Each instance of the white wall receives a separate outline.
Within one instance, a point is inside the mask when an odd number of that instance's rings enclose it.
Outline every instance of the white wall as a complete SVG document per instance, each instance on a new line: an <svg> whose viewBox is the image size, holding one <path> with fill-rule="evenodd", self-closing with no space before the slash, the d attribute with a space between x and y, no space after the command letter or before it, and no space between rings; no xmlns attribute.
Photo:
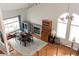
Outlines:
<svg viewBox="0 0 79 59"><path fill-rule="evenodd" d="M40 4L31 8L26 11L26 15L28 16L26 16L28 21L30 21L34 23L40 24L41 26L42 22L43 19L48 19L53 21L54 23L54 27L56 30L56 22L59 16L63 14L64 13L68 12L68 4L66 3L60 4L62 3L53 3L47 4L43 3L45 4ZM70 13L74 13L79 14L79 6L78 8L79 4L70 4L69 14Z"/></svg>
<svg viewBox="0 0 79 59"><path fill-rule="evenodd" d="M42 24L42 20L44 19L48 19L53 21L54 23L54 27L56 27L55 24L56 26L56 21L59 16L65 12L67 12L67 4L40 4L36 6L31 8L27 11L27 20L28 20L34 23L41 24Z"/></svg>
<svg viewBox="0 0 79 59"><path fill-rule="evenodd" d="M57 27L56 28L57 23L56 23L59 16L64 13L68 12L68 4L63 4L65 3L61 4L40 4L31 8L26 11L27 19L27 20L37 24L41 24L40 25L42 24L42 20L44 19L48 19L53 21L54 23L53 28L54 26L55 31ZM74 13L79 14L79 6L78 8L79 4L70 4L70 8L69 11L70 13ZM67 38L66 40L61 39L62 44L65 44L68 46L70 46L70 44L67 44L65 43L70 43ZM75 49L76 50L79 46L78 44L75 44L74 50ZM68 35L69 35L69 34L68 33Z"/></svg>
<svg viewBox="0 0 79 59"><path fill-rule="evenodd" d="M4 11L3 12L3 17L4 19L12 17L19 15L21 15L22 22L24 20L26 20L26 12L25 14L26 8L23 9L12 10Z"/></svg>

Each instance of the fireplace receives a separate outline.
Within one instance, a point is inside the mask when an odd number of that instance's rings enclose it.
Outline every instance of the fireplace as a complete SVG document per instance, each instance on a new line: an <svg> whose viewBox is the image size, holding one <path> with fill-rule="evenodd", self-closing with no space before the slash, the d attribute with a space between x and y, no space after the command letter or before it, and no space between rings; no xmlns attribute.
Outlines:
<svg viewBox="0 0 79 59"><path fill-rule="evenodd" d="M41 25L35 24L33 24L33 34L35 34L40 36L41 34Z"/></svg>
<svg viewBox="0 0 79 59"><path fill-rule="evenodd" d="M34 33L39 34L40 34L40 28L36 27L34 27Z"/></svg>

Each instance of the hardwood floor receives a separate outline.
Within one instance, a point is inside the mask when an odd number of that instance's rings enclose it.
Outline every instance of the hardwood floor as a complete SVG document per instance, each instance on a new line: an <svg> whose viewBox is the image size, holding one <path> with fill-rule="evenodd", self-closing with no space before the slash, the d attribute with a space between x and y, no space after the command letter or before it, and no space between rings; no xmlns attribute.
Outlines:
<svg viewBox="0 0 79 59"><path fill-rule="evenodd" d="M76 56L76 51L73 50L69 48L62 45L52 44L48 44L47 46L42 49L38 52L33 55L34 56L39 56L37 55L42 56L70 56L71 55ZM58 47L58 53L57 50L57 45Z"/></svg>
<svg viewBox="0 0 79 59"><path fill-rule="evenodd" d="M76 51L69 48L65 46L56 44L49 44L43 48L39 51L38 51L34 54L32 55L35 56L70 56L71 55L76 56ZM12 56L23 56L15 50L14 49L11 53ZM58 50L57 52L57 48L58 46Z"/></svg>

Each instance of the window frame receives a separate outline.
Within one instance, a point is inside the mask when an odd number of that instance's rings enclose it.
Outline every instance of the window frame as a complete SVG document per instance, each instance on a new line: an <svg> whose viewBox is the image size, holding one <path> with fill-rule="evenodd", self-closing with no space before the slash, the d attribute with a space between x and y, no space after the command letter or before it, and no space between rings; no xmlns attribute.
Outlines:
<svg viewBox="0 0 79 59"><path fill-rule="evenodd" d="M58 25L57 27L58 23L66 24L66 31L67 33L67 31L68 19L66 22L62 21L58 21L61 20L59 19L66 16L62 16L65 15L69 15L69 13L63 13L65 14L61 14L59 18L58 17L56 24L57 23L56 27L57 25L56 30L56 35L58 38L65 39L66 37L66 33L65 34L65 38L64 38L57 36L57 31ZM66 20L66 19L65 18L65 20Z"/></svg>
<svg viewBox="0 0 79 59"><path fill-rule="evenodd" d="M9 19L18 17L18 20L20 28L17 30L10 32L8 33L13 33L13 32L21 30L21 15L16 16L7 18L4 19L4 21ZM4 24L4 26L8 24L10 24L18 21L14 21L6 24Z"/></svg>
<svg viewBox="0 0 79 59"><path fill-rule="evenodd" d="M67 23L61 22L57 22L57 30L58 28L58 23L61 23L66 25L66 32L67 30ZM65 37L63 38L58 36L56 31L56 35L58 38L65 39ZM66 33L65 31L65 35L66 37Z"/></svg>
<svg viewBox="0 0 79 59"><path fill-rule="evenodd" d="M71 26L79 27L79 25L73 24L72 23L73 19L72 21L69 19L67 23L66 34L65 39L66 40L70 41L71 43L73 40L74 39L70 40L71 29ZM57 24L59 23L63 23L65 22L58 22L58 21L57 19ZM57 35L57 29L56 31L56 37ZM73 15L74 17L76 16L72 14L74 14L76 13L71 14ZM79 43L79 42L76 41L76 43ZM74 19L75 20L77 18L74 18ZM77 13L76 15L78 15L79 16ZM64 14L65 14L65 13L64 12ZM63 15L63 14L62 13L62 15ZM60 14L60 16L61 16L61 15ZM57 28L58 28L58 27L57 26ZM76 40L76 39L75 38L75 40ZM77 40L78 40L78 39L77 38ZM65 24L66 24L66 23L65 23Z"/></svg>

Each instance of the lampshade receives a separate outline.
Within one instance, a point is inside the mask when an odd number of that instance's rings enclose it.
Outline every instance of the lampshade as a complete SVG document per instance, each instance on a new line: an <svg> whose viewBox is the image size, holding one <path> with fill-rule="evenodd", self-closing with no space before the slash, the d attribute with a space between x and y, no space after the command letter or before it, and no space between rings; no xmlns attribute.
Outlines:
<svg viewBox="0 0 79 59"><path fill-rule="evenodd" d="M53 30L52 29L51 34L53 37L56 36L56 32L57 31Z"/></svg>
<svg viewBox="0 0 79 59"><path fill-rule="evenodd" d="M73 42L75 42L75 36L72 41Z"/></svg>

